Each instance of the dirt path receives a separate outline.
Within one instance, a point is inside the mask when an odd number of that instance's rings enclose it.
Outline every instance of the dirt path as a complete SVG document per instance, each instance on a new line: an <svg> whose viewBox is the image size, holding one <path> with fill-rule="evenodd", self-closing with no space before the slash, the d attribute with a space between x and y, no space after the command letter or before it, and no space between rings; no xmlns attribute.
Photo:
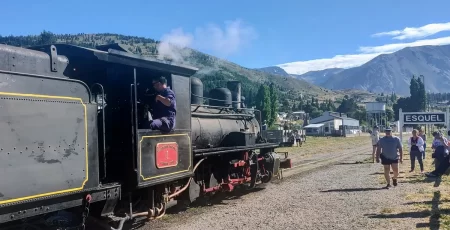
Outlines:
<svg viewBox="0 0 450 230"><path fill-rule="evenodd" d="M370 151L360 151L359 153L343 152L339 155L350 154L341 159L330 166L296 174L284 179L281 183L270 183L264 189L237 197L229 197L212 206L191 209L184 213L168 216L160 221L149 224L144 229L282 229L416 229L416 220L392 217L385 217L395 207L402 206L406 201L404 195L418 189L412 184L406 184L400 183L399 187L388 190L380 189L385 184L380 182L381 165L368 162L371 157ZM331 153L311 156L310 160L327 158ZM365 148L370 150L370 145Z"/></svg>

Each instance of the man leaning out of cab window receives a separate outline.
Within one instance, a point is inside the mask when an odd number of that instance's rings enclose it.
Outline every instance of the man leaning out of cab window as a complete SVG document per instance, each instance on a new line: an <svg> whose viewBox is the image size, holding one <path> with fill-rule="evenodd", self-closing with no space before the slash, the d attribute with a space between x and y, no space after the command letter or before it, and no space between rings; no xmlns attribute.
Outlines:
<svg viewBox="0 0 450 230"><path fill-rule="evenodd" d="M154 88L158 93L155 99L155 103L153 108L152 121L150 121L150 129L155 130L160 130L165 132L169 132L174 129L175 125L176 109L176 101L174 92L167 86L167 80L165 77L161 77L153 80L152 83Z"/></svg>

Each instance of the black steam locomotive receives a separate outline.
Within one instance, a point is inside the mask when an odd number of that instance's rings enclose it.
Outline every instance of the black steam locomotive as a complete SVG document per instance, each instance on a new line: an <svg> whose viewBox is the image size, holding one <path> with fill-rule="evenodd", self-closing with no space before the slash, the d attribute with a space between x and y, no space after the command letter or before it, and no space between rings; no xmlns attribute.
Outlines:
<svg viewBox="0 0 450 230"><path fill-rule="evenodd" d="M117 44L105 45L92 49L66 44L55 44L25 48L0 45L0 229L31 224L43 224L47 226L69 225L71 221L83 227L88 216L95 217L99 224L113 230L106 221L116 221L117 229L121 229L125 221L141 216L151 219L164 215L168 201L175 200L184 204L191 202L200 196L217 191L231 191L237 186L252 188L261 183L266 183L279 174L281 169L291 167L291 161L287 156L282 159L274 150L279 143L268 143L260 134L260 115L257 110L245 108L241 95L241 86L239 82L229 81L226 88L213 89L209 93L209 103L205 106L202 81L192 76L197 69L128 53ZM142 125L156 92L152 92L152 79L165 76L176 95L177 109L175 129L168 133L147 129ZM64 212L75 214L77 218L63 218Z"/></svg>

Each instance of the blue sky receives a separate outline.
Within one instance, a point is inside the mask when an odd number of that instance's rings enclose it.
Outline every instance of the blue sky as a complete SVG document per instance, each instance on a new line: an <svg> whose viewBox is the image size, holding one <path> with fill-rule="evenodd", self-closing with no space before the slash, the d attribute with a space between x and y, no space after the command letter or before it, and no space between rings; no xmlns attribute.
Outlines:
<svg viewBox="0 0 450 230"><path fill-rule="evenodd" d="M43 29L58 33L97 33L106 32L148 37L157 39L168 38L186 45L250 68L254 68L291 63L282 67L292 73L297 73L336 66L341 67L358 64L363 59L369 59L375 54L394 51L372 48L394 43L409 43L417 40L432 39L450 36L450 29L444 29L440 32L429 35L402 39L395 39L391 36L372 37L373 34L387 31L402 30L407 27L419 27L434 23L450 23L450 0L438 0L428 3L417 0L380 0L374 1L340 0L297 0L275 1L264 0L216 1L197 0L193 1L169 0L162 1L126 0L118 1L108 0L73 1L49 0L42 1L20 0L2 0L2 14L0 14L0 35L18 35L39 34ZM348 55L357 54L348 60L347 56L332 59L337 55ZM430 44L447 44L446 40L434 42ZM370 54L361 59L360 53ZM365 50L359 47L370 47Z"/></svg>

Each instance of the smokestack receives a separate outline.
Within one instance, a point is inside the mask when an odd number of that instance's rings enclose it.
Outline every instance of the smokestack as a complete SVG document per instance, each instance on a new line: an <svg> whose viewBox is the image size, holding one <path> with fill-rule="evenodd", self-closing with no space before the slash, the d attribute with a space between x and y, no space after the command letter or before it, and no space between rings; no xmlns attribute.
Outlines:
<svg viewBox="0 0 450 230"><path fill-rule="evenodd" d="M231 91L232 97L232 107L236 109L240 109L241 107L241 82L237 81L228 81L227 84L227 88Z"/></svg>

